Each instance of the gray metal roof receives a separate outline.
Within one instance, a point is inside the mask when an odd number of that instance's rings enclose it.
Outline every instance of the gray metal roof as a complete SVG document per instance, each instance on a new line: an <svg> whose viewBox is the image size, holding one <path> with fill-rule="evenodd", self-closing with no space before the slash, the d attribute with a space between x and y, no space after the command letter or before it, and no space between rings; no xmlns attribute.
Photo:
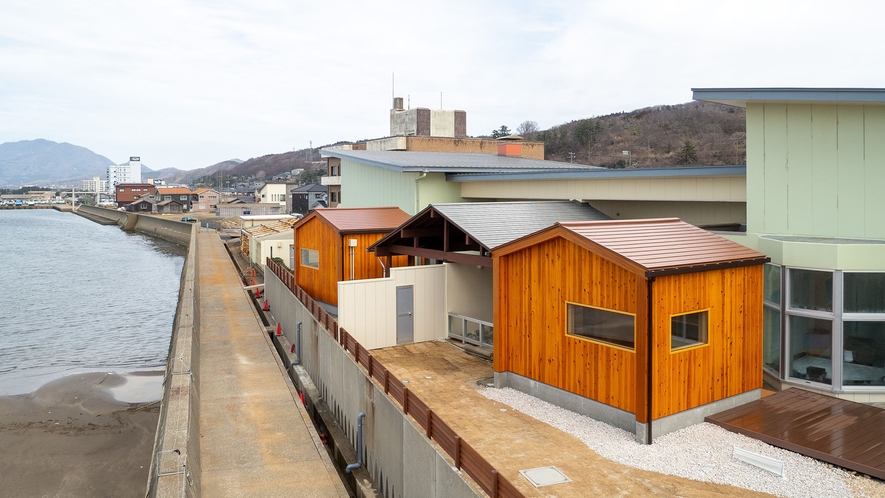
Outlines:
<svg viewBox="0 0 885 498"><path fill-rule="evenodd" d="M739 107L746 107L748 102L789 102L798 103L802 102L813 103L829 102L834 103L872 103L881 104L885 103L885 89L867 88L692 88L693 99L697 100L717 103Z"/></svg>
<svg viewBox="0 0 885 498"><path fill-rule="evenodd" d="M401 151L362 151L330 149L322 149L322 155L351 160L377 167L402 172L432 172L455 173L491 172L561 171L565 170L576 171L605 169L600 167L553 161L540 160L509 156L500 156L493 154Z"/></svg>
<svg viewBox="0 0 885 498"><path fill-rule="evenodd" d="M617 169L597 168L589 170L565 171L492 172L482 173L477 172L448 174L446 180L460 182L498 180L543 180L621 178L656 178L701 177L746 176L746 165L732 165L730 166L697 166Z"/></svg>
<svg viewBox="0 0 885 498"><path fill-rule="evenodd" d="M610 217L587 204L576 201L528 201L523 202L452 203L448 204L434 204L430 206L481 244L491 250L501 245L548 227L557 222L576 221L610 220Z"/></svg>
<svg viewBox="0 0 885 498"><path fill-rule="evenodd" d="M295 188L290 190L290 193L317 192L325 192L328 190L327 186L324 186L318 183L311 183L306 185Z"/></svg>

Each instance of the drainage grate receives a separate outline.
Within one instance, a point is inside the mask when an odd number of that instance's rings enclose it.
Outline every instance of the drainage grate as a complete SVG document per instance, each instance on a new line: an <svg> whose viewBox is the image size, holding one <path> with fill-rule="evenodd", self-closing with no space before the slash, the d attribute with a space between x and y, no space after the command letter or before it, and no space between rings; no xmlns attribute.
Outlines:
<svg viewBox="0 0 885 498"><path fill-rule="evenodd" d="M560 470L553 466L544 467L526 470L519 470L520 474L527 479L530 483L536 487L572 482L567 476L563 474Z"/></svg>

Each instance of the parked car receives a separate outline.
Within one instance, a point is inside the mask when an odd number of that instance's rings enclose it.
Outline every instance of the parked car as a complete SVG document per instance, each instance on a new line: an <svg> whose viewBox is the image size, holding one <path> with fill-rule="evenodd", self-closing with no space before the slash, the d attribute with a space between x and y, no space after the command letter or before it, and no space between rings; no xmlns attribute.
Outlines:
<svg viewBox="0 0 885 498"><path fill-rule="evenodd" d="M180 221L184 222L193 223L197 222L197 219L193 218L194 217L185 216L180 219Z"/></svg>

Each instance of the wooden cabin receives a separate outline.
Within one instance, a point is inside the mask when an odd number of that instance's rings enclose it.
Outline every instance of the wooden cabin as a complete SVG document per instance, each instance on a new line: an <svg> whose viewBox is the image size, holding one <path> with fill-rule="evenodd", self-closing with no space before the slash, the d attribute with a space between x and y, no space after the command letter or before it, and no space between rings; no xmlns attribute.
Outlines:
<svg viewBox="0 0 885 498"><path fill-rule="evenodd" d="M338 306L338 281L379 278L383 276L384 266L374 253L366 252L367 248L382 237L409 219L409 215L397 207L378 207L374 208L319 208L312 211L294 226L295 252L295 282L315 299L334 306ZM391 266L407 266L408 256L399 256L389 259Z"/></svg>
<svg viewBox="0 0 885 498"><path fill-rule="evenodd" d="M495 328L494 365L496 386L512 386L566 407L634 432L639 441L650 443L653 438L703 420L703 416L758 398L762 382L763 264L768 260L763 254L671 217L651 220L562 222L497 248L493 253L495 286L494 317Z"/></svg>

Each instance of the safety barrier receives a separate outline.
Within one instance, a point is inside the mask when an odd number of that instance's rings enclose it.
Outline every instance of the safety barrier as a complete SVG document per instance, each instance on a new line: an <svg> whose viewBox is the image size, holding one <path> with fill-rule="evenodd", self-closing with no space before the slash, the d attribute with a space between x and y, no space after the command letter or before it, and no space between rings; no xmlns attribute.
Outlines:
<svg viewBox="0 0 885 498"><path fill-rule="evenodd" d="M456 433L415 394L378 361L344 329L338 327L337 322L302 289L295 284L293 274L287 269L267 258L266 265L292 292L296 297L309 311L316 321L335 338L344 351L352 355L357 364L364 368L369 378L374 379L388 396L399 404L403 412L411 417L425 433L428 438L434 441L452 458L455 467L470 476L480 488L494 498L518 498L524 496L511 482L504 477L472 447Z"/></svg>

